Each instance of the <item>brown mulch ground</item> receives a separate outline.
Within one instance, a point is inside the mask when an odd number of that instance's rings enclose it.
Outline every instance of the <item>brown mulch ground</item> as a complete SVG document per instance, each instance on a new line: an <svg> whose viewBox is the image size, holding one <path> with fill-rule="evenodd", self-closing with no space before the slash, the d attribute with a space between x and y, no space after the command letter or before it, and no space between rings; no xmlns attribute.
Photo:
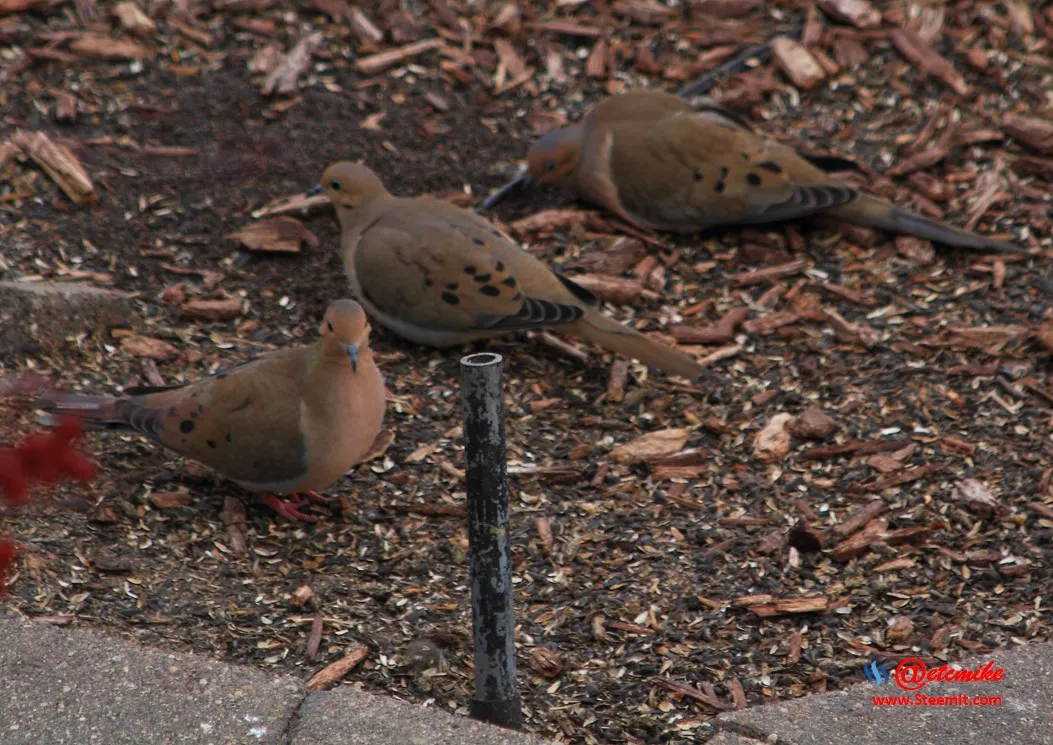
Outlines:
<svg viewBox="0 0 1053 745"><path fill-rule="evenodd" d="M858 683L864 661L915 656L948 660L1051 637L1047 603L1053 595L1053 276L1050 271L1053 164L1053 8L1026 2L782 2L723 0L668 6L646 2L481 3L230 0L131 3L0 0L0 279L78 280L137 293L141 319L104 337L70 338L61 353L2 359L6 370L34 367L81 391L189 378L313 334L325 303L346 293L331 211L287 216L298 252L246 251L229 235L255 222L253 211L309 187L331 160L364 159L399 194L430 192L473 204L510 175L535 133L576 117L602 95L640 86L677 88L744 48L803 25L804 46L719 79L710 94L788 142L853 158L861 170L849 176L904 205L1034 247L1033 258L999 260L863 231L801 224L680 238L622 235L611 220L551 188L506 202L496 212L540 256L624 293L611 313L715 355L709 376L696 388L591 350L586 364L535 338L491 343L506 356L520 662L528 730L574 742L697 742L715 712ZM307 677L364 644L370 651L344 682L463 711L472 683L457 358L462 354L415 348L378 329L373 338L390 390L390 448L328 491L340 501L314 525L288 524L222 481L131 436L90 437L105 474L87 495L61 489L56 504L2 520L25 549L7 609ZM43 132L91 177L78 207L31 158L33 132ZM201 299L223 300L221 321L192 316ZM317 616L324 630L316 657L304 653ZM25 418L6 422L6 437L32 424Z"/></svg>

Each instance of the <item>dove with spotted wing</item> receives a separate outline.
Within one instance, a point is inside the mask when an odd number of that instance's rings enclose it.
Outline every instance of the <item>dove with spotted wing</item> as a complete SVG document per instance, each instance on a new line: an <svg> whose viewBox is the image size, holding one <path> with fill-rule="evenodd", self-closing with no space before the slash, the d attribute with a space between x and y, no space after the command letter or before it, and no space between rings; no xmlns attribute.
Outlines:
<svg viewBox="0 0 1053 745"><path fill-rule="evenodd" d="M909 212L833 179L824 167L841 159L807 157L760 134L738 116L712 103L696 108L677 96L659 91L634 91L601 100L579 124L545 134L530 148L524 173L482 203L487 209L515 189L533 182L558 184L575 191L583 198L606 208L632 225L647 229L677 232L697 232L713 226L766 223L823 214L863 226L908 234L967 249L1026 254L1026 249L1009 242L984 236Z"/></svg>
<svg viewBox="0 0 1053 745"><path fill-rule="evenodd" d="M601 314L596 297L525 251L486 219L446 202L425 197L401 198L392 196L372 170L356 163L342 162L330 166L323 174L321 186L335 206L342 229L341 252L352 291L374 320L414 343L437 347L447 347L524 329L550 328L596 344L665 371L696 379L704 369L688 355Z"/></svg>
<svg viewBox="0 0 1053 745"><path fill-rule="evenodd" d="M369 325L361 305L346 298L330 304L319 329L321 338L313 345L280 350L186 385L168 387L127 389L121 397L90 396L57 392L39 393L33 405L48 412L48 417L74 416L90 427L132 430L177 453L209 467L248 490L258 492L261 500L289 519L314 520L299 510L306 499L325 501L316 491L327 488L367 454L382 425L385 408L385 387L368 345ZM289 502L277 498L278 494L292 495Z"/></svg>

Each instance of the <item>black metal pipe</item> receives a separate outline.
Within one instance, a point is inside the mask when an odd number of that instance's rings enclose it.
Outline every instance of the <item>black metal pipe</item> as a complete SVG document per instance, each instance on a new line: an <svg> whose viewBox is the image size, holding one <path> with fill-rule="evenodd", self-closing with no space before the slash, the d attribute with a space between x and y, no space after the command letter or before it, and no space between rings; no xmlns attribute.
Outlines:
<svg viewBox="0 0 1053 745"><path fill-rule="evenodd" d="M503 360L499 354L479 353L462 358L462 395L465 419L464 425L470 574L473 621L475 690L468 709L474 718L512 729L520 729L522 722L522 708L516 674L514 637L515 625L508 523L509 511L506 464L505 419L503 396Z"/></svg>

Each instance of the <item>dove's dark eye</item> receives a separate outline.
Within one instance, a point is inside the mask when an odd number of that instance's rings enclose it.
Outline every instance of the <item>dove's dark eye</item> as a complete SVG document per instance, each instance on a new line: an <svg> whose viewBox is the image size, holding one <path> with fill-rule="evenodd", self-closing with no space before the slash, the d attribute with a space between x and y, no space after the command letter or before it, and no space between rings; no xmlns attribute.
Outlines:
<svg viewBox="0 0 1053 745"><path fill-rule="evenodd" d="M331 321L327 321L327 325L328 329L330 332L334 332L334 327Z"/></svg>
<svg viewBox="0 0 1053 745"><path fill-rule="evenodd" d="M330 180L330 185L333 190L339 191L341 188L341 184L339 180Z"/></svg>
<svg viewBox="0 0 1053 745"><path fill-rule="evenodd" d="M544 165L544 171L549 172L555 170L557 163L553 160L549 160Z"/></svg>

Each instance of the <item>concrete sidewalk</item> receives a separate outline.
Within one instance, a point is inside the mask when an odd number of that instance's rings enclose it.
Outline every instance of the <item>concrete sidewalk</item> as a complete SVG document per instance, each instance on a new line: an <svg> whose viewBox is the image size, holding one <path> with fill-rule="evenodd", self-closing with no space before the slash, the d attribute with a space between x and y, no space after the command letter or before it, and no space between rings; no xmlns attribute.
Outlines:
<svg viewBox="0 0 1053 745"><path fill-rule="evenodd" d="M243 743L289 745L544 745L541 739L495 728L430 708L340 687L330 692L308 694L299 679L183 654L149 649L90 630L62 630L18 617L0 618L0 738L2 745L233 745ZM711 745L754 745L777 742L781 745L890 745L937 741L948 743L978 742L1005 745L1048 745L1053 742L1053 688L1047 682L1053 674L1053 644L1040 644L999 652L977 662L992 659L1006 671L1004 680L996 683L931 683L922 691L929 696L982 695L1003 697L1001 707L876 707L874 695L908 695L894 684L860 685L848 691L811 696L784 704L763 706L719 716L705 728Z"/></svg>
<svg viewBox="0 0 1053 745"><path fill-rule="evenodd" d="M356 691L347 686L309 695L301 681L290 676L270 674L249 666L227 664L191 655L159 651L109 637L92 630L61 630L28 619L0 617L0 744L7 745L301 745L543 745L543 740L496 728L430 708Z"/></svg>

